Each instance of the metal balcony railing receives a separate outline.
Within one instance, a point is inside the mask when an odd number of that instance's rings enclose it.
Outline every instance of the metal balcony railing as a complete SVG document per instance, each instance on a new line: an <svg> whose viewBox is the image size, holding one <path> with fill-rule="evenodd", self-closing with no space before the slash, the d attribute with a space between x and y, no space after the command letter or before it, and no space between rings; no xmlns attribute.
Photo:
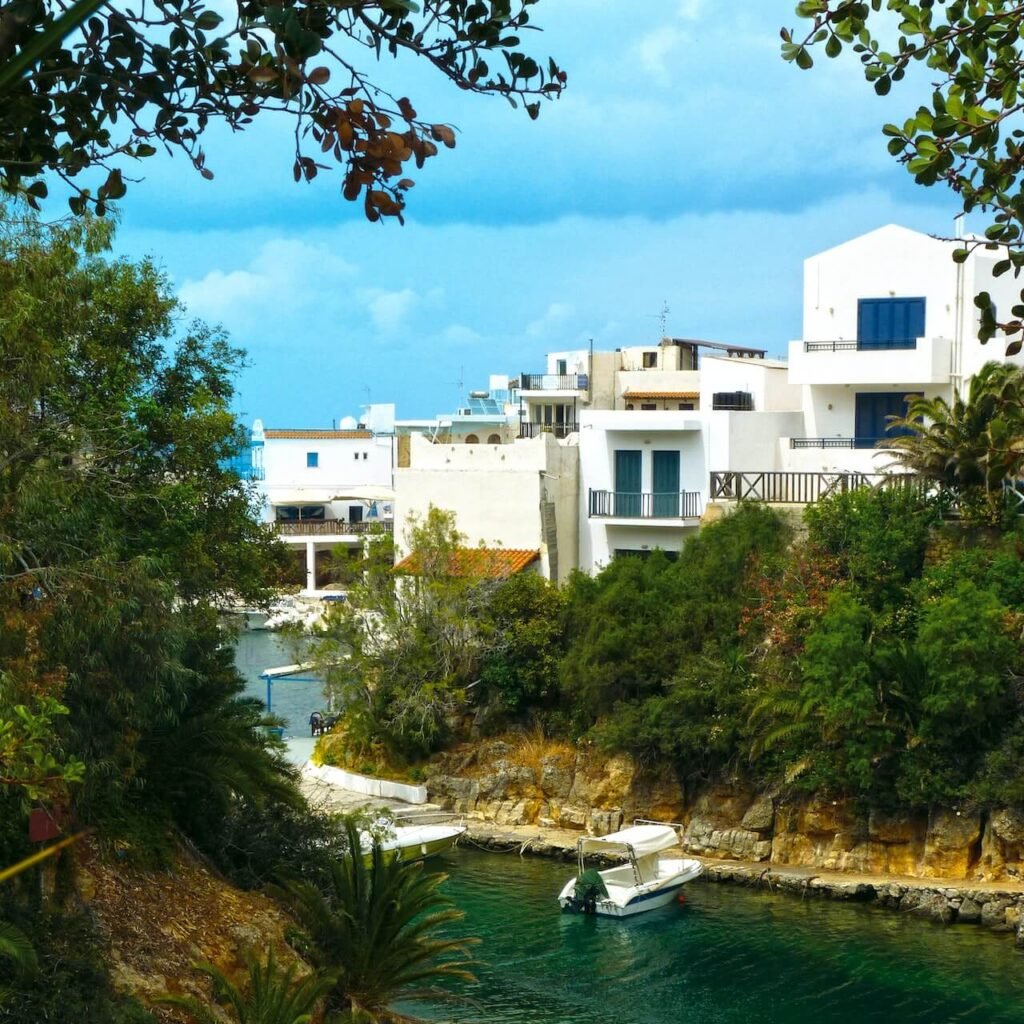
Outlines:
<svg viewBox="0 0 1024 1024"><path fill-rule="evenodd" d="M524 391L578 390L586 390L588 386L588 374L530 374L522 373L520 379L520 389Z"/></svg>
<svg viewBox="0 0 1024 1024"><path fill-rule="evenodd" d="M579 430L579 425L575 422L548 424L521 422L519 426L519 438L534 438L544 433L550 433L558 439L562 439Z"/></svg>
<svg viewBox="0 0 1024 1024"><path fill-rule="evenodd" d="M641 492L623 492L589 489L589 516L593 518L609 517L644 519L662 518L685 519L699 519L703 511L700 492L669 492L663 493Z"/></svg>
<svg viewBox="0 0 1024 1024"><path fill-rule="evenodd" d="M813 448L818 449L876 449L885 450L887 446L881 443L890 439L885 437L875 436L856 436L848 437L790 438L790 449L797 449Z"/></svg>
<svg viewBox="0 0 1024 1024"><path fill-rule="evenodd" d="M859 351L898 350L912 350L917 348L917 339L898 339L897 340L875 341L840 340L830 341L804 341L804 351L808 353L819 352Z"/></svg>
<svg viewBox="0 0 1024 1024"><path fill-rule="evenodd" d="M271 524L274 531L284 536L307 536L389 534L393 534L393 520L372 520L354 523L338 519L331 520L283 521L278 521Z"/></svg>

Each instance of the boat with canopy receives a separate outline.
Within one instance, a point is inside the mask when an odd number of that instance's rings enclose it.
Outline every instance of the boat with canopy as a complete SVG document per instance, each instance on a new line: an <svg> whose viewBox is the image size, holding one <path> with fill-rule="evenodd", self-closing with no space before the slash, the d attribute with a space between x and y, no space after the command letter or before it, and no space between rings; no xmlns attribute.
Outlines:
<svg viewBox="0 0 1024 1024"><path fill-rule="evenodd" d="M559 896L559 904L565 911L623 917L664 906L676 898L685 883L699 876L703 865L695 859L683 857L677 826L659 822L638 822L631 827L603 836L582 837L577 843L578 875L567 882ZM622 862L601 870L588 866L588 860L617 860Z"/></svg>

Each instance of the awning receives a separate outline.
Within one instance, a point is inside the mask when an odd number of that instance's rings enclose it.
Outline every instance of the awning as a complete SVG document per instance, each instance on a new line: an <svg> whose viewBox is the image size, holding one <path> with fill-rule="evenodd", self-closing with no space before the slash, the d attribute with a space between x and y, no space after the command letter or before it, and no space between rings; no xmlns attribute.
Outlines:
<svg viewBox="0 0 1024 1024"><path fill-rule="evenodd" d="M689 391L646 391L627 389L622 398L642 400L699 400L699 392Z"/></svg>
<svg viewBox="0 0 1024 1024"><path fill-rule="evenodd" d="M395 489L384 485L368 484L370 485L350 485L337 490L333 495L333 500L346 500L350 499L366 501L379 501L386 502L395 500Z"/></svg>
<svg viewBox="0 0 1024 1024"><path fill-rule="evenodd" d="M268 501L273 506L322 505L329 504L333 499L333 491L324 489L306 488L299 488L280 494L268 494Z"/></svg>
<svg viewBox="0 0 1024 1024"><path fill-rule="evenodd" d="M621 851L631 847L637 857L679 846L680 842L678 833L673 826L651 824L638 825L600 837L583 837L578 842L582 851L594 853L603 849L608 852Z"/></svg>

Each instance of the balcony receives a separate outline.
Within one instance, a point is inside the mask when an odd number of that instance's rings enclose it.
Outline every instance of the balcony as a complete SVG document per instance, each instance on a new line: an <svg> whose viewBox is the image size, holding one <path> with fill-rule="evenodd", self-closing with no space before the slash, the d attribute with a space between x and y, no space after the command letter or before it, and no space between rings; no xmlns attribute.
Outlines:
<svg viewBox="0 0 1024 1024"><path fill-rule="evenodd" d="M773 504L810 504L830 496L864 487L875 488L908 488L924 493L929 485L917 475L853 472L712 472L710 478L711 501L760 501Z"/></svg>
<svg viewBox="0 0 1024 1024"><path fill-rule="evenodd" d="M703 511L700 492L636 493L589 489L589 518L614 518L638 520L661 519L699 519Z"/></svg>
<svg viewBox="0 0 1024 1024"><path fill-rule="evenodd" d="M385 534L389 535L393 533L393 520L372 520L354 523L339 519L329 520L279 521L271 524L274 532L287 537L310 537Z"/></svg>
<svg viewBox="0 0 1024 1024"><path fill-rule="evenodd" d="M828 340L792 341L789 347L789 382L798 385L900 385L916 386L948 383L952 343L949 338L924 338L886 341Z"/></svg>
<svg viewBox="0 0 1024 1024"><path fill-rule="evenodd" d="M585 391L588 387L589 378L587 374L530 374L522 373L520 379L520 391Z"/></svg>
<svg viewBox="0 0 1024 1024"><path fill-rule="evenodd" d="M579 430L579 425L574 422L548 424L521 422L519 426L519 439L534 438L548 432L558 439L562 439Z"/></svg>
<svg viewBox="0 0 1024 1024"><path fill-rule="evenodd" d="M898 340L864 342L847 340L825 341L804 341L804 351L808 353L817 352L860 351L917 350L917 339L902 339Z"/></svg>
<svg viewBox="0 0 1024 1024"><path fill-rule="evenodd" d="M789 449L872 449L887 450L887 446L879 444L886 438L876 436L865 437L793 437L789 439Z"/></svg>

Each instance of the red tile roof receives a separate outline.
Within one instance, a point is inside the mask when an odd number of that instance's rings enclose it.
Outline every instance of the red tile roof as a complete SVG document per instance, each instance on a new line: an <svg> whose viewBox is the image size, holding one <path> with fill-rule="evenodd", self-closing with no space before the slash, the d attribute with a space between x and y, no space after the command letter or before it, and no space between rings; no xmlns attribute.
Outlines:
<svg viewBox="0 0 1024 1024"><path fill-rule="evenodd" d="M267 439L369 439L373 437L372 432L367 430L290 429L278 429L276 430L266 430L263 436Z"/></svg>
<svg viewBox="0 0 1024 1024"><path fill-rule="evenodd" d="M540 558L539 550L525 549L464 548L454 552L449 564L449 575L461 577L477 577L495 579L505 579L522 571ZM418 566L419 560L417 552L413 552L396 564L395 571L415 575L419 572Z"/></svg>

